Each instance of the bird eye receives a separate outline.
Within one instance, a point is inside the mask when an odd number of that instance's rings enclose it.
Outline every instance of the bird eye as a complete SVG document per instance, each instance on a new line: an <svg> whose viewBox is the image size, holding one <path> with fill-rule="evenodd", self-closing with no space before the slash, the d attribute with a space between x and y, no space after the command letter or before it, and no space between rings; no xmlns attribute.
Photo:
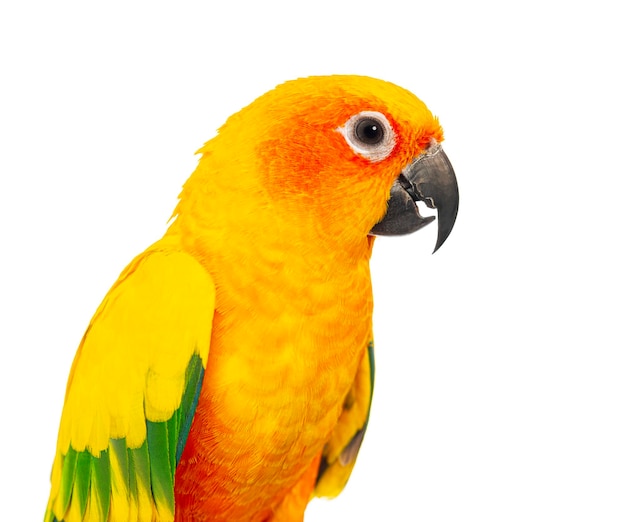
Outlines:
<svg viewBox="0 0 626 522"><path fill-rule="evenodd" d="M341 127L337 129L344 137L354 152L374 162L381 161L389 156L395 145L395 135L393 130L386 117L382 113L371 111L364 111L353 116Z"/></svg>
<svg viewBox="0 0 626 522"><path fill-rule="evenodd" d="M384 132L382 124L377 120L373 118L363 118L355 125L355 134L358 139L365 144L370 145L374 145L381 142L384 137Z"/></svg>

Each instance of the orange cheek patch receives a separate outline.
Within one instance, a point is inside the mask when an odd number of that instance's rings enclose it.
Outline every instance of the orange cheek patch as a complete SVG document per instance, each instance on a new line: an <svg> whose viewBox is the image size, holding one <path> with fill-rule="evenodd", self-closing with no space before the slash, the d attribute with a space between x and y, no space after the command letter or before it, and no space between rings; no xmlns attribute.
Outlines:
<svg viewBox="0 0 626 522"><path fill-rule="evenodd" d="M341 182L342 178L349 177L370 166L370 162L356 155L352 152L339 132L329 130L328 126L316 125L297 117L290 120L282 120L272 134L281 137L265 140L258 150L258 168L263 172L266 182L277 194L286 193L292 194L296 193L313 194L331 190L334 185Z"/></svg>

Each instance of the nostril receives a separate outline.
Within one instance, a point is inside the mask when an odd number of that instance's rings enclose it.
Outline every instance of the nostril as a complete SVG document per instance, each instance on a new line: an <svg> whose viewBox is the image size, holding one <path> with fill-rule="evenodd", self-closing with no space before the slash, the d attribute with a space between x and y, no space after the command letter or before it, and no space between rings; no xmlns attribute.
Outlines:
<svg viewBox="0 0 626 522"><path fill-rule="evenodd" d="M428 146L425 150L420 157L425 156L432 156L438 153L441 149L441 145L435 138L431 138L431 139Z"/></svg>

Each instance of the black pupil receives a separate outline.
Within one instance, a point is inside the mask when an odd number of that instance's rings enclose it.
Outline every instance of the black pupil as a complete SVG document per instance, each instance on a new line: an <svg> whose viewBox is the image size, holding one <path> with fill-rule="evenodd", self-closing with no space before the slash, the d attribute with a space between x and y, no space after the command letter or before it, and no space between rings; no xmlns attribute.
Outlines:
<svg viewBox="0 0 626 522"><path fill-rule="evenodd" d="M363 144L374 145L379 143L382 141L384 134L383 128L381 124L378 120L370 118L365 118L358 122L355 129L356 136Z"/></svg>

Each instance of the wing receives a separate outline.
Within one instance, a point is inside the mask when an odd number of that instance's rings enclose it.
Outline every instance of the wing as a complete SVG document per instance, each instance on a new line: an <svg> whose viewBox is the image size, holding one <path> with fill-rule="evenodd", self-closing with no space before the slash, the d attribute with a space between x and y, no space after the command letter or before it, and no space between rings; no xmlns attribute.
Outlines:
<svg viewBox="0 0 626 522"><path fill-rule="evenodd" d="M354 383L344 403L343 410L339 418L338 423L323 451L314 492L315 497L335 497L342 491L349 478L355 463L367 426L371 404L374 380L374 352L373 343L370 343L357 372Z"/></svg>
<svg viewBox="0 0 626 522"><path fill-rule="evenodd" d="M197 261L185 253L168 249L160 242L138 257L125 269L96 312L79 347L69 376L52 474L52 487L45 520L58 522L124 520L135 522L157 520L169 521L174 519L174 474L188 435L199 395L208 355L214 309L215 291L211 277Z"/></svg>

